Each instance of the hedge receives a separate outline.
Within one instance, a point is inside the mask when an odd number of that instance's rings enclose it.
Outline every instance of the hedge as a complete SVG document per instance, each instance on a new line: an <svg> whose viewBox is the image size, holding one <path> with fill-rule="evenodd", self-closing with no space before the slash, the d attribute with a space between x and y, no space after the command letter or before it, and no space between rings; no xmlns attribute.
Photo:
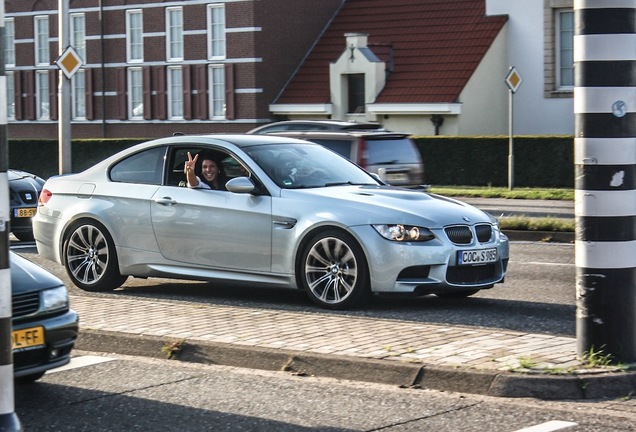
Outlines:
<svg viewBox="0 0 636 432"><path fill-rule="evenodd" d="M426 174L426 183L434 185L499 186L508 186L508 158L509 146L508 137L451 137L436 136L432 137L414 137L422 156ZM573 188L574 184L573 140L572 136L550 136L532 137L524 136L514 138L514 186L519 187L556 187ZM46 179L58 173L58 145L56 140L9 140L9 167L34 173ZM79 172L114 153L142 141L139 139L95 139L91 140L73 140L72 145L72 172Z"/></svg>
<svg viewBox="0 0 636 432"><path fill-rule="evenodd" d="M508 137L413 137L420 151L424 163L427 183L433 185L492 186L508 186L508 165L509 143ZM514 187L539 187L574 188L574 141L572 136L523 136L514 138L513 143L514 165Z"/></svg>

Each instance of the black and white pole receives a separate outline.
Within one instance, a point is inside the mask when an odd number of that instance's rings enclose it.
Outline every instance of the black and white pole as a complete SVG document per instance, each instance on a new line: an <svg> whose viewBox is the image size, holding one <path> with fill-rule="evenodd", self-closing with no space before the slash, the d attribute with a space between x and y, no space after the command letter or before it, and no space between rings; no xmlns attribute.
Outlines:
<svg viewBox="0 0 636 432"><path fill-rule="evenodd" d="M18 431L22 430L20 422L15 412L14 401L14 385L12 347L12 296L9 254L10 213L9 206L7 117L7 92L4 49L5 43L5 15L4 2L0 2L0 54L0 431Z"/></svg>
<svg viewBox="0 0 636 432"><path fill-rule="evenodd" d="M636 0L574 0L575 25L574 48L575 72L574 106L575 120L575 187L577 299L576 325L578 354L582 357L595 353L610 356L615 363L636 363Z"/></svg>

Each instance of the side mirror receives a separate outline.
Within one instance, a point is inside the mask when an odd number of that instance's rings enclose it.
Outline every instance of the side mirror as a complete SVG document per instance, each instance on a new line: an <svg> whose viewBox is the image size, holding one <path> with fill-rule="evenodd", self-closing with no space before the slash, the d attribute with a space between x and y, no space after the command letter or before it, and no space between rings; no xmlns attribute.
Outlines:
<svg viewBox="0 0 636 432"><path fill-rule="evenodd" d="M252 180L247 177L237 177L230 180L226 183L226 189L231 192L236 193L252 193L256 188Z"/></svg>

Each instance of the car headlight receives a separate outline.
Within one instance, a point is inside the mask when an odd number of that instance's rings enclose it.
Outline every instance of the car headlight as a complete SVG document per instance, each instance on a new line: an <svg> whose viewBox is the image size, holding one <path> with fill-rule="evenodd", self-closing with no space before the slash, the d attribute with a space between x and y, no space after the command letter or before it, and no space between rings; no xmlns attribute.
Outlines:
<svg viewBox="0 0 636 432"><path fill-rule="evenodd" d="M428 228L398 224L373 225L376 231L385 238L392 241L403 242L423 242L431 240L435 238L435 236Z"/></svg>
<svg viewBox="0 0 636 432"><path fill-rule="evenodd" d="M50 311L68 308L69 304L69 301L67 289L63 286L56 288L42 291L42 307L44 311Z"/></svg>

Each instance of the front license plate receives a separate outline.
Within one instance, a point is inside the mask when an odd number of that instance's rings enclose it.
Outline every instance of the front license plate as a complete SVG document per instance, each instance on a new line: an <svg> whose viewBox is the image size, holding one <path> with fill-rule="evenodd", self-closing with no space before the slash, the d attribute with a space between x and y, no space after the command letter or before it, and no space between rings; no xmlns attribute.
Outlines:
<svg viewBox="0 0 636 432"><path fill-rule="evenodd" d="M14 216L20 218L32 217L35 216L37 209L35 208L16 208L18 209L14 209Z"/></svg>
<svg viewBox="0 0 636 432"><path fill-rule="evenodd" d="M497 251L496 247L491 249L474 250L462 251L458 251L458 256L457 260L459 265L472 265L490 263L497 261Z"/></svg>
<svg viewBox="0 0 636 432"><path fill-rule="evenodd" d="M32 328L22 329L13 331L12 336L12 349L17 350L24 348L45 345L44 327L34 327Z"/></svg>

